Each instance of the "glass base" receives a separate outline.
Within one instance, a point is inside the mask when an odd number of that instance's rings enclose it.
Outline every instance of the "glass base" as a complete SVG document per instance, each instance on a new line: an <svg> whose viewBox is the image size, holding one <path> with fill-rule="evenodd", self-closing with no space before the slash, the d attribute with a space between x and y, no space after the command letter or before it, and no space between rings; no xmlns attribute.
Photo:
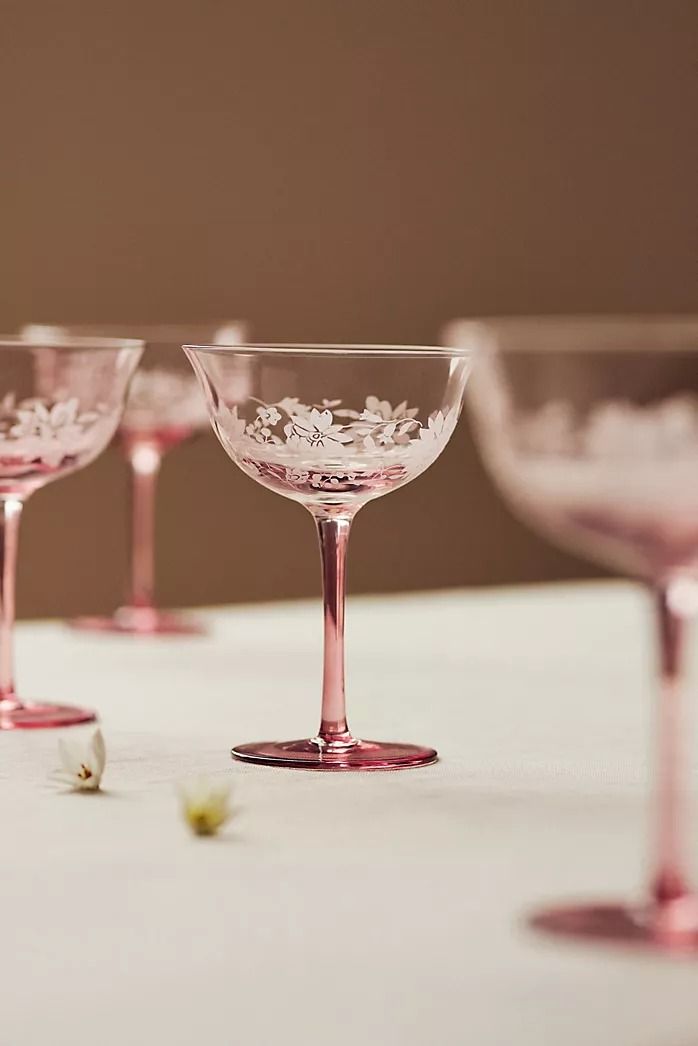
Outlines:
<svg viewBox="0 0 698 1046"><path fill-rule="evenodd" d="M80 617L69 622L72 628L79 630L115 634L146 636L166 635L191 636L203 634L205 630L198 622L188 620L170 612L147 607L134 607L126 606L118 608L112 616L104 617L98 616Z"/></svg>
<svg viewBox="0 0 698 1046"><path fill-rule="evenodd" d="M595 904L553 907L534 913L528 921L533 929L552 935L590 942L682 955L698 956L698 899L689 895L660 908L615 904Z"/></svg>
<svg viewBox="0 0 698 1046"><path fill-rule="evenodd" d="M357 740L354 744L331 750L326 746L321 746L315 738L285 742L264 742L239 745L231 750L232 757L242 761L271 766L324 771L392 770L428 765L436 761L438 757L434 749L417 745Z"/></svg>
<svg viewBox="0 0 698 1046"><path fill-rule="evenodd" d="M43 703L27 703L8 708L0 708L0 730L60 728L96 721L97 717L95 712L75 707Z"/></svg>

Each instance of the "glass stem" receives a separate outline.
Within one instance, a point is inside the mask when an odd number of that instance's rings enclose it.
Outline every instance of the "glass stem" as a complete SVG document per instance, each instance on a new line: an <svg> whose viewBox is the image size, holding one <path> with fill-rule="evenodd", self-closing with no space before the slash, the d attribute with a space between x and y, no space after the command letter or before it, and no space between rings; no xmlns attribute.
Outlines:
<svg viewBox="0 0 698 1046"><path fill-rule="evenodd" d="M135 607L151 609L154 605L154 582L155 493L157 479L163 455L157 446L150 442L138 441L128 447L127 452L132 471L132 531L130 604Z"/></svg>
<svg viewBox="0 0 698 1046"><path fill-rule="evenodd" d="M685 869L684 846L686 837L685 784L685 770L683 757L681 704L683 676L683 652L686 621L672 604L670 584L656 591L659 632L661 679L658 716L658 754L656 812L655 866L651 889L654 902L660 908L691 893Z"/></svg>
<svg viewBox="0 0 698 1046"><path fill-rule="evenodd" d="M0 711L10 711L22 706L15 693L13 643L15 615L16 570L19 530L23 501L15 496L3 496L0 500L0 524L2 528L0 582Z"/></svg>
<svg viewBox="0 0 698 1046"><path fill-rule="evenodd" d="M330 746L335 749L349 748L357 743L349 731L346 716L344 668L344 629L346 556L347 546L352 519L345 516L326 516L318 514L314 516L318 532L322 562L324 622L324 650L321 724L315 741L321 746Z"/></svg>

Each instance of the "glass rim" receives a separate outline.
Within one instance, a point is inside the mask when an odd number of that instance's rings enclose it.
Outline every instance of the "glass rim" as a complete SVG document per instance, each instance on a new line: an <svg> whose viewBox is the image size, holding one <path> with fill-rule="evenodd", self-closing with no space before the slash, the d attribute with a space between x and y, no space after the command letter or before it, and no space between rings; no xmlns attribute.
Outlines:
<svg viewBox="0 0 698 1046"><path fill-rule="evenodd" d="M682 335L695 335L695 348L698 349L698 313L611 313L607 314L562 314L489 316L456 318L444 327L445 340L466 336L513 336L516 332L529 337L537 331L545 338L556 336L570 340L565 344L557 341L552 345L543 341L536 346L541 350L594 349L594 344L583 344L579 339L594 335L622 339L634 334L644 337L675 333ZM678 341L661 344L653 343L653 348L680 351L694 348L693 342ZM525 351L531 348L531 341L518 344L508 343L500 348L508 352ZM619 350L632 348L639 352L643 351L643 344L635 342L615 345Z"/></svg>
<svg viewBox="0 0 698 1046"><path fill-rule="evenodd" d="M146 343L138 339L97 337L84 337L48 335L44 338L34 337L23 337L19 335L1 335L0 340L0 349L21 348L29 349L34 348L87 350L91 349L100 350L142 350Z"/></svg>
<svg viewBox="0 0 698 1046"><path fill-rule="evenodd" d="M183 344L184 351L245 355L280 355L316 357L359 357L381 359L404 358L443 359L468 358L473 355L472 349L461 347L370 344L314 343L264 343L259 342L228 345L216 344Z"/></svg>
<svg viewBox="0 0 698 1046"><path fill-rule="evenodd" d="M151 344L181 343L181 339L218 331L222 329L236 327L246 331L250 322L241 318L215 319L189 322L157 322L57 323L53 324L37 323L23 324L20 333L26 330L28 340L38 340L43 330L50 337L124 339L141 341L145 345ZM138 333L129 334L130 330Z"/></svg>

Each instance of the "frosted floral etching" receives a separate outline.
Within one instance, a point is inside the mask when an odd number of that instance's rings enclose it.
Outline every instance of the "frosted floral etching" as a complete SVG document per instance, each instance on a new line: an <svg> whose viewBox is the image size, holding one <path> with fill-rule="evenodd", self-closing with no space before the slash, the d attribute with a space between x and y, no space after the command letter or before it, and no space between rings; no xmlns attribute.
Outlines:
<svg viewBox="0 0 698 1046"><path fill-rule="evenodd" d="M205 400L194 376L186 373L180 374L163 368L138 369L133 378L122 423L122 428L150 428L154 426L164 426L176 428L201 428L207 426L208 418Z"/></svg>
<svg viewBox="0 0 698 1046"><path fill-rule="evenodd" d="M588 549L600 560L633 576L656 579L689 564L698 571L698 396L681 394L644 404L612 399L586 401L552 400L536 409L516 409L504 395L496 404L497 412L487 416L482 444L486 460L504 493L523 516L557 541L577 551Z"/></svg>
<svg viewBox="0 0 698 1046"><path fill-rule="evenodd" d="M251 408L255 413L247 418L241 417L238 408L219 403L216 412L216 425L222 440L242 466L273 486L310 496L314 493L333 494L358 493L370 487L375 493L398 485L427 465L444 447L456 424L458 413L455 409L436 411L422 421L417 407L409 407L406 401L395 406L370 394L361 410L343 407L341 400L327 400L311 405L302 403L296 398L287 397L271 404L253 400Z"/></svg>
<svg viewBox="0 0 698 1046"><path fill-rule="evenodd" d="M588 540L617 542L611 553L614 563L623 554L627 571L634 574L661 571L696 558L698 514L698 397L681 395L643 406L612 399L598 403L589 410L577 410L567 401L551 402L534 412L516 412L500 426L489 444L490 461L513 500L556 534L570 534L570 538Z"/></svg>
<svg viewBox="0 0 698 1046"><path fill-rule="evenodd" d="M342 409L340 400L327 400L311 406L303 404L294 398L286 398L274 404L258 403L254 419L247 420L240 417L237 406L230 408L221 403L217 408L216 421L230 444L251 450L263 444L281 460L287 460L302 454L324 451L324 457L342 455L350 451L365 457L384 457L390 451L413 455L423 451L430 442L446 443L458 418L454 410L434 412L423 424L417 417L419 408L409 408L405 401L394 409L388 401L380 401L374 396L368 396L363 410Z"/></svg>
<svg viewBox="0 0 698 1046"><path fill-rule="evenodd" d="M611 401L601 403L584 417L579 417L569 402L552 401L534 413L518 415L514 420L518 448L524 452L593 460L613 457L654 458L698 455L698 398L690 396L677 396L646 407L637 406L627 402Z"/></svg>
<svg viewBox="0 0 698 1046"><path fill-rule="evenodd" d="M100 411L81 412L77 397L56 402L38 398L27 399L17 403L15 394L11 391L0 402L0 465L35 464L51 469L57 468L68 459L75 458L94 449L94 427L109 421Z"/></svg>

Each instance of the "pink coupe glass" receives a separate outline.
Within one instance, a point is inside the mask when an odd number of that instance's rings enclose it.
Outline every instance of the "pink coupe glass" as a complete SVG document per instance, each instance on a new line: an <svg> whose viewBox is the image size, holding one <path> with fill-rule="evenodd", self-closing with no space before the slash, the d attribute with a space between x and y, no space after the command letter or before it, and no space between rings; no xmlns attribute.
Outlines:
<svg viewBox="0 0 698 1046"><path fill-rule="evenodd" d="M155 601L155 500L157 479L165 453L208 427L208 414L201 392L180 350L184 340L206 340L214 343L231 344L245 340L244 325L238 321L222 321L214 324L153 326L127 324L52 327L33 325L24 329L24 336L48 332L53 336L124 336L141 340L147 345L142 363L134 377L118 432L118 443L131 469L131 567L127 601L108 617L90 616L77 619L70 623L78 629L141 636L164 635L196 635L203 630L198 623L157 607Z"/></svg>
<svg viewBox="0 0 698 1046"><path fill-rule="evenodd" d="M229 348L189 344L184 348L205 390L213 427L225 450L242 471L262 485L305 506L315 520L320 543L324 593L324 668L320 727L316 736L309 739L242 744L232 749L234 758L255 763L330 771L395 769L427 764L437 759L435 749L418 745L359 740L350 733L345 712L344 653L345 560L350 527L356 512L369 501L405 485L425 470L445 447L459 416L469 365L468 351L410 347L254 345Z"/></svg>
<svg viewBox="0 0 698 1046"><path fill-rule="evenodd" d="M60 727L93 720L94 712L52 704L21 701L14 684L13 645L17 543L21 512L28 497L45 484L86 466L102 452L114 435L122 412L128 383L138 363L143 347L137 340L84 338L62 339L55 345L50 340L19 337L0 340L0 524L2 528L2 564L0 572L0 729Z"/></svg>
<svg viewBox="0 0 698 1046"><path fill-rule="evenodd" d="M447 340L484 351L471 386L469 397L483 455L498 485L520 515L553 539L646 583L657 607L661 675L654 861L647 899L641 903L584 904L551 908L534 916L533 924L544 931L576 937L626 943L684 953L698 951L698 898L687 873L682 719L680 709L685 623L698 609L698 317L533 319L456 323Z"/></svg>

